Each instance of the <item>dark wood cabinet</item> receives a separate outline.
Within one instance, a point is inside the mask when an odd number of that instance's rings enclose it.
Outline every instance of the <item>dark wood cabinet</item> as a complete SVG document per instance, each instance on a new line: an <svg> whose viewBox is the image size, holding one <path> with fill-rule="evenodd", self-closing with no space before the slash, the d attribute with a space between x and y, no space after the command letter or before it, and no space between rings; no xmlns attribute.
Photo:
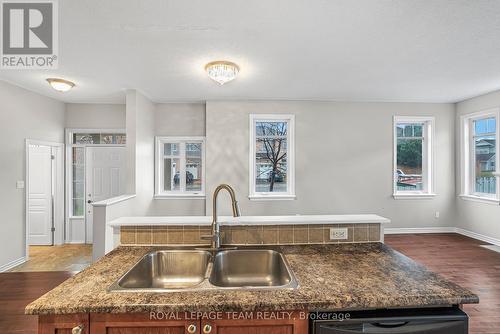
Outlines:
<svg viewBox="0 0 500 334"><path fill-rule="evenodd" d="M72 333L79 332L79 334L90 334L89 318L89 314L71 314L69 315L47 315L39 316L39 320L38 331L39 334L71 334L74 328L76 331Z"/></svg>
<svg viewBox="0 0 500 334"><path fill-rule="evenodd" d="M255 316L250 319L230 319L228 318L209 321L201 320L201 334L306 334L308 331L308 321L298 312L294 312L289 315L291 316L281 319L259 319Z"/></svg>
<svg viewBox="0 0 500 334"><path fill-rule="evenodd" d="M149 314L90 314L90 323L91 329L90 334L199 334L199 320L178 319L172 320L155 320L151 318Z"/></svg>
<svg viewBox="0 0 500 334"><path fill-rule="evenodd" d="M39 334L71 334L73 329L73 334L306 334L308 330L308 321L297 312L293 312L291 317L284 319L259 319L255 317L244 319L231 319L226 316L215 320L189 319L178 317L169 320L151 318L149 314L106 314L96 313L88 314L39 316Z"/></svg>

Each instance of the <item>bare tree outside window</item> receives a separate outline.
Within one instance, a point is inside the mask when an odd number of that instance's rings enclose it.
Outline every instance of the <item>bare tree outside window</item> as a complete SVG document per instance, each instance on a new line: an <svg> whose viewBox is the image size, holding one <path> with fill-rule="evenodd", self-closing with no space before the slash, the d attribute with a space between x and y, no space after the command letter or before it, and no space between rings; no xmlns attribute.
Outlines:
<svg viewBox="0 0 500 334"><path fill-rule="evenodd" d="M287 154L288 150L287 146L288 126L288 122L276 122L271 121L267 122L256 122L256 192L287 192Z"/></svg>

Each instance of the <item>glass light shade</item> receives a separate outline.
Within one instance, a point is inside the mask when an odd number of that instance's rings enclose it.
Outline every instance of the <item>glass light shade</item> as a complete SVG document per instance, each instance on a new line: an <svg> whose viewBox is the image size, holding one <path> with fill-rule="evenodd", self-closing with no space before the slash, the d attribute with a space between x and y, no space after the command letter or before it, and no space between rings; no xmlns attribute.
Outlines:
<svg viewBox="0 0 500 334"><path fill-rule="evenodd" d="M213 61L215 62L208 63L205 67L208 76L213 80L221 85L222 85L235 79L239 72L239 66L234 63L227 61Z"/></svg>
<svg viewBox="0 0 500 334"><path fill-rule="evenodd" d="M51 86L54 89L60 92L66 92L73 88L75 85L73 82L62 79L54 78L48 78L47 81Z"/></svg>

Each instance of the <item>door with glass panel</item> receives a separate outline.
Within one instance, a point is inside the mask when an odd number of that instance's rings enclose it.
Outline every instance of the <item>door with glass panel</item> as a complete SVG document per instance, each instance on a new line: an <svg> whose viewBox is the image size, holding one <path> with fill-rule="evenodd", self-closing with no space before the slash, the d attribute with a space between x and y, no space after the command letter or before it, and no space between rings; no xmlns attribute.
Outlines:
<svg viewBox="0 0 500 334"><path fill-rule="evenodd" d="M86 164L85 190L86 194L86 239L86 243L92 243L93 223L93 208L92 203L104 200L110 198L125 194L126 182L126 147L105 147L91 146L86 148L86 156L85 160Z"/></svg>
<svg viewBox="0 0 500 334"><path fill-rule="evenodd" d="M68 181L67 188L68 218L65 230L66 237L66 241L70 243L92 243L92 207L88 201L95 201L92 197L92 192L89 193L86 189L88 183L87 178L86 154L88 148L98 147L99 148L125 148L126 140L126 136L123 130L117 129L113 130L85 129L67 129L67 169Z"/></svg>

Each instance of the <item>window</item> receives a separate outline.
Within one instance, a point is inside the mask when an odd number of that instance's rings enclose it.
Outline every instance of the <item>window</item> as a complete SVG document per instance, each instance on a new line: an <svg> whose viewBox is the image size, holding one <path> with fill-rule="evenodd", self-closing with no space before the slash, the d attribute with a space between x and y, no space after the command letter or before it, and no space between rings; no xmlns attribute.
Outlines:
<svg viewBox="0 0 500 334"><path fill-rule="evenodd" d="M396 116L394 119L394 169L393 173L394 177L394 198L430 198L434 196L433 192L432 169L433 164L432 153L432 137L434 122L433 117L400 117Z"/></svg>
<svg viewBox="0 0 500 334"><path fill-rule="evenodd" d="M88 146L99 146L103 145L114 146L124 146L126 143L126 135L123 130L119 130L73 129L68 129L67 134L68 152L67 150L68 167L67 172L71 181L68 185L69 216L73 218L85 216L85 148Z"/></svg>
<svg viewBox="0 0 500 334"><path fill-rule="evenodd" d="M205 141L204 137L156 137L156 191L155 198L171 198L180 197L184 198L195 197L204 197L204 177L205 155L204 151Z"/></svg>
<svg viewBox="0 0 500 334"><path fill-rule="evenodd" d="M462 129L461 134L462 138L462 198L469 199L474 199L499 203L499 181L495 174L498 170L498 151L497 139L499 132L499 111L496 109L481 112L469 115L462 116Z"/></svg>
<svg viewBox="0 0 500 334"><path fill-rule="evenodd" d="M73 133L72 136L73 140L73 144L92 145L114 145L112 144L121 145L126 145L126 135L123 133Z"/></svg>
<svg viewBox="0 0 500 334"><path fill-rule="evenodd" d="M72 216L79 217L84 216L85 204L85 147L73 147L72 150L72 210Z"/></svg>
<svg viewBox="0 0 500 334"><path fill-rule="evenodd" d="M250 172L250 199L295 199L294 178L294 115L260 115L250 115L250 164L249 168Z"/></svg>

